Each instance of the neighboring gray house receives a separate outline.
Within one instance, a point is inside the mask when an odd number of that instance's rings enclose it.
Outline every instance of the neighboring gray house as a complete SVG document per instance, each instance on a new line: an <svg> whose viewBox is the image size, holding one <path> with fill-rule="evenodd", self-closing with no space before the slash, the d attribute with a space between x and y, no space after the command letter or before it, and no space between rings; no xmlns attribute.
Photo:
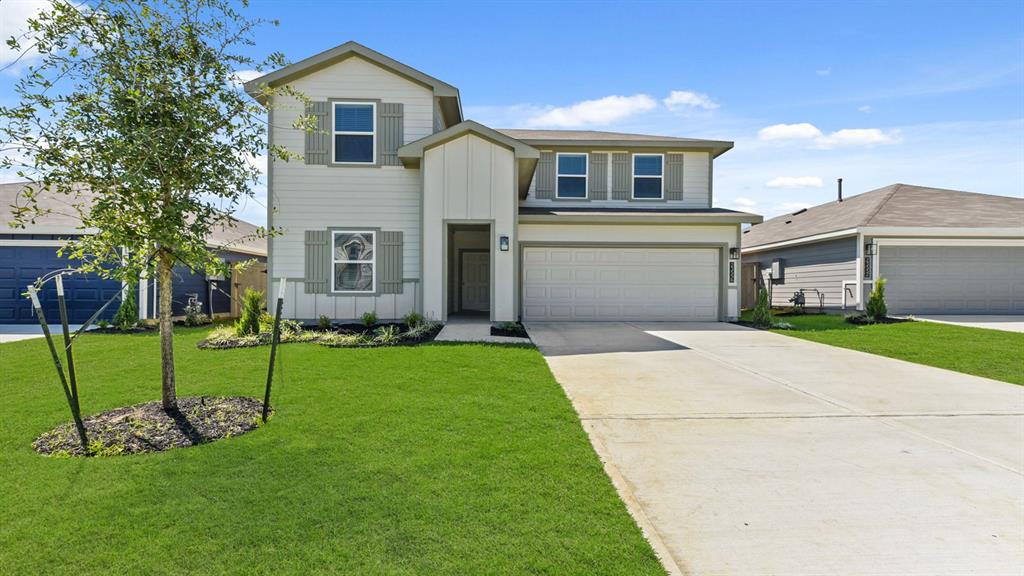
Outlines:
<svg viewBox="0 0 1024 576"><path fill-rule="evenodd" d="M824 292L826 308L862 308L875 279L885 277L888 308L894 314L1024 314L1024 199L897 184L768 220L742 233L744 308L754 305L753 283L758 276L772 283L772 305L785 306L796 290L805 289L808 306L817 303L811 288Z"/></svg>
<svg viewBox="0 0 1024 576"><path fill-rule="evenodd" d="M732 148L732 142L587 131L496 130L464 118L457 88L351 41L245 84L246 90L268 106L272 144L304 155L304 161L270 161L268 223L283 232L269 241L269 272L272 295L282 277L287 282L286 317L352 319L372 310L382 319L398 318L413 310L443 322L453 313L476 313L494 320L725 320L739 315L739 240L741 224L761 221L759 216L712 207L713 159ZM262 85L293 87L312 101L306 106L290 96L268 104L259 93ZM315 115L319 130L309 133L293 128L293 122L303 113Z"/></svg>

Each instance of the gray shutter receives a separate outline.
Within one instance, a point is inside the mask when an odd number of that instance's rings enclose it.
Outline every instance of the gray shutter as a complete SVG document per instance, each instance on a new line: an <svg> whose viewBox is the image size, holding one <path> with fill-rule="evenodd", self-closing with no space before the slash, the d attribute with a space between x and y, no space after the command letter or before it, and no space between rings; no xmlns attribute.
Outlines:
<svg viewBox="0 0 1024 576"><path fill-rule="evenodd" d="M607 181L608 157L607 153L589 153L589 198L593 200L607 200Z"/></svg>
<svg viewBox="0 0 1024 576"><path fill-rule="evenodd" d="M379 139L380 165L401 165L398 155L398 148L403 145L404 123L403 103L380 103L379 108Z"/></svg>
<svg viewBox="0 0 1024 576"><path fill-rule="evenodd" d="M403 233L399 231L381 231L379 235L378 257L377 261L379 290L380 294L401 294L403 290Z"/></svg>
<svg viewBox="0 0 1024 576"><path fill-rule="evenodd" d="M306 230L305 235L305 276L304 280L305 294L324 294L328 292L329 265L329 232L325 230Z"/></svg>
<svg viewBox="0 0 1024 576"><path fill-rule="evenodd" d="M331 163L329 157L331 148L330 143L331 136L330 117L330 102L311 102L306 105L306 115L316 116L316 125L314 130L305 134L305 148L304 155L306 164L313 165L327 165Z"/></svg>
<svg viewBox="0 0 1024 576"><path fill-rule="evenodd" d="M665 192L666 200L683 200L684 188L683 184L684 158L684 154L665 154Z"/></svg>
<svg viewBox="0 0 1024 576"><path fill-rule="evenodd" d="M539 199L553 199L555 196L555 154L552 152L541 152L536 171L536 181L535 196Z"/></svg>
<svg viewBox="0 0 1024 576"><path fill-rule="evenodd" d="M631 196L631 183L630 154L626 153L614 153L612 159L612 173L613 171L612 196L612 200L629 200Z"/></svg>

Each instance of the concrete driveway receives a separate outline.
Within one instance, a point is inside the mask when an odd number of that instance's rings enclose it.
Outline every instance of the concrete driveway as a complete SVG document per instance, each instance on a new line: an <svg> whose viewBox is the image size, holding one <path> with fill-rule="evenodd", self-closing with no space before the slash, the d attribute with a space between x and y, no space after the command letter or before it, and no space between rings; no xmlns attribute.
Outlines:
<svg viewBox="0 0 1024 576"><path fill-rule="evenodd" d="M41 326L37 324L17 325L4 325L0 324L0 343L10 342L43 337ZM50 324L49 328L52 334L59 335L63 332L60 324ZM74 324L69 326L70 331L75 331L79 329L81 325Z"/></svg>
<svg viewBox="0 0 1024 576"><path fill-rule="evenodd" d="M1014 332L1024 332L1024 316L1019 315L926 315L914 317L919 320L973 327Z"/></svg>
<svg viewBox="0 0 1024 576"><path fill-rule="evenodd" d="M533 324L527 328L570 398L625 502L673 574L756 575L844 574L861 575L1021 574L1024 569L1024 387L932 368L726 324L579 324Z"/></svg>

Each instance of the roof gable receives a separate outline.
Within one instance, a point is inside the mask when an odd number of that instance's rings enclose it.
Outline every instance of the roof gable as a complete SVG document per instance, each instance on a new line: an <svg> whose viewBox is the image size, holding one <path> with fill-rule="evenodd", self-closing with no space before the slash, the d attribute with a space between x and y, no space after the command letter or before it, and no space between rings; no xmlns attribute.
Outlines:
<svg viewBox="0 0 1024 576"><path fill-rule="evenodd" d="M446 121L451 125L462 120L461 100L458 89L454 86L353 41L349 41L340 45L244 83L244 88L247 93L259 99L261 87L265 85L275 87L285 84L295 79L328 67L351 57L359 57L391 72L431 89L436 97L440 98Z"/></svg>

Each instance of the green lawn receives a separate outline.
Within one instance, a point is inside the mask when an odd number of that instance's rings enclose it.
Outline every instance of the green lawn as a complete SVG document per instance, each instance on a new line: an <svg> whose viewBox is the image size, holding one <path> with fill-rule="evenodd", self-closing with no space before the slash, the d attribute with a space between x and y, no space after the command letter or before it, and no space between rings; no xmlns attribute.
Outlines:
<svg viewBox="0 0 1024 576"><path fill-rule="evenodd" d="M772 330L778 333L813 341L1004 381L1024 385L1024 334L919 321L902 323L859 326L846 322L841 315L779 315L776 320L793 324L794 330ZM750 316L748 310L744 315L744 320Z"/></svg>
<svg viewBox="0 0 1024 576"><path fill-rule="evenodd" d="M570 405L535 349L474 345L348 350L293 343L281 347L282 377L275 382L275 417L263 428L231 440L158 454L88 459L51 459L34 453L29 444L40 433L70 418L42 339L0 345L0 574L664 574L659 562L617 496ZM76 347L85 414L158 398L159 385L158 342L155 335L85 335ZM268 349L198 350L194 346L207 329L179 330L176 350L180 395L262 395Z"/></svg>

